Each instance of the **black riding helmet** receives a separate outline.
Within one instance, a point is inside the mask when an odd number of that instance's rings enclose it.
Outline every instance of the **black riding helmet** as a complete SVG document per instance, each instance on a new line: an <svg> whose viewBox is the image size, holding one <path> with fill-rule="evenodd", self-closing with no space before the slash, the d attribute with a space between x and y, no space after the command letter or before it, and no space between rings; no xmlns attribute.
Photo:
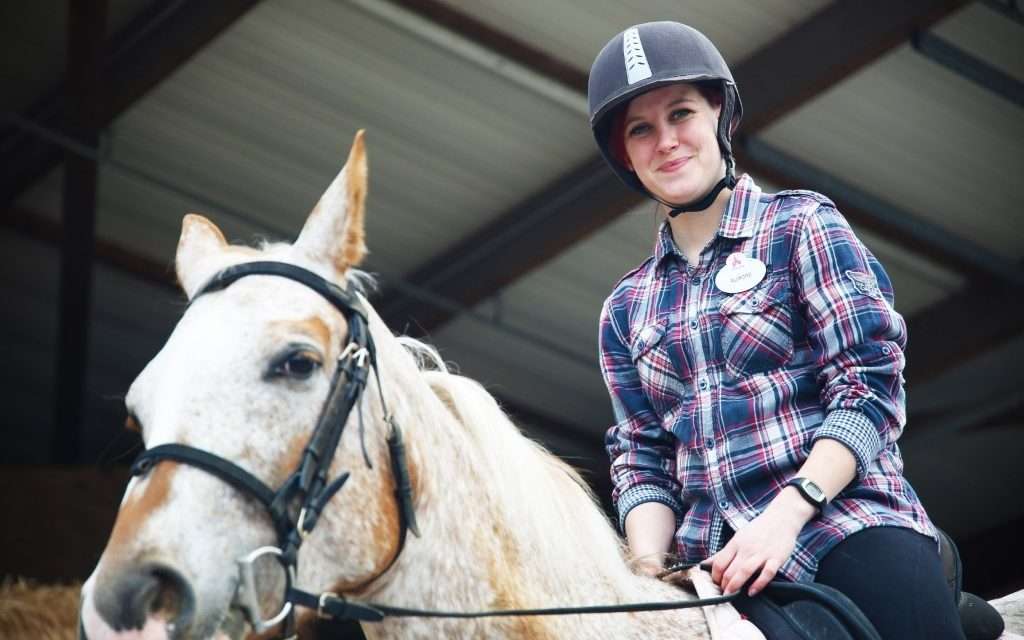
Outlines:
<svg viewBox="0 0 1024 640"><path fill-rule="evenodd" d="M616 174L631 188L660 201L657 197L646 189L634 173L626 168L610 149L609 138L617 112L636 96L659 87L680 82L713 84L721 88L722 106L717 133L718 144L726 164L726 175L704 197L689 203L666 203L672 217L683 211L698 211L708 208L722 189L735 186L735 162L731 147L731 136L742 116L742 105L737 87L724 58L708 38L692 27L671 21L660 21L636 25L615 36L600 52L591 67L588 86L590 122L598 146L603 156Z"/></svg>

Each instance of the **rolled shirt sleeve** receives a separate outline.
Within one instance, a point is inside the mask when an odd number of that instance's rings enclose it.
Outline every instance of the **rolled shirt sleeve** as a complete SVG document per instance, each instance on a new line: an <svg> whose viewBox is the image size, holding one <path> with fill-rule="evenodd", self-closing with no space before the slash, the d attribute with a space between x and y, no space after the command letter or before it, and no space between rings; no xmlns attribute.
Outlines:
<svg viewBox="0 0 1024 640"><path fill-rule="evenodd" d="M629 344L620 328L624 313L606 302L602 311L599 330L600 363L602 374L609 392L616 422L607 432L605 440L606 449L611 460L612 498L619 514L619 526L623 531L626 516L631 509L645 502L659 502L671 508L680 521L683 510L675 467L676 451L676 439L669 431L665 430L645 395L630 353Z"/></svg>
<svg viewBox="0 0 1024 640"><path fill-rule="evenodd" d="M815 353L825 419L811 439L830 438L846 445L856 457L858 476L873 463L883 449L898 438L905 424L905 399L902 373L907 335L904 319L893 309L893 294L890 280L881 265L855 235L844 217L831 205L824 204L802 220L803 225L794 258L800 297L806 307L808 335Z"/></svg>

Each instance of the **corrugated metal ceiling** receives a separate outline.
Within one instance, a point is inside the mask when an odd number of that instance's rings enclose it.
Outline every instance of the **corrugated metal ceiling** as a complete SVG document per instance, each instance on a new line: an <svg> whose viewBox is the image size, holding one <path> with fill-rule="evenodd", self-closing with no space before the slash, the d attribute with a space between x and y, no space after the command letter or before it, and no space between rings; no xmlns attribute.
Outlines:
<svg viewBox="0 0 1024 640"><path fill-rule="evenodd" d="M355 129L367 128L371 178L368 220L369 267L387 279L400 278L564 175L594 153L580 95L384 0L265 0L128 111L108 130L106 157L157 177L155 182L106 164L101 168L98 235L170 268L181 216L188 211L206 212L236 240L294 237L315 200L342 164ZM1024 258L1023 215L1010 196L1022 168L1024 123L1021 109L903 45L761 131L760 139L934 224L1009 261ZM431 339L467 373L516 403L591 433L579 450L593 451L610 420L610 409L596 365L596 322L601 303L617 279L649 254L656 224L646 204L588 237L475 308L489 323L463 316L434 332ZM447 4L584 72L606 38L631 23L664 17L686 21L706 31L735 64L827 4L819 1L640 2L512 2L484 1ZM13 364L0 379L16 395L10 414L28 435L16 455L44 455L48 433L27 426L49 421L56 327L57 251L10 231L0 233L3 326L13 328L2 354ZM180 309L180 296L103 266L96 273L89 381L90 425L119 423L122 386L159 347ZM857 230L887 267L897 287L897 309L911 317L969 285L965 277L933 256L919 255L872 231ZM976 2L937 25L934 32L1018 79L1024 78L1023 26ZM922 411L968 403L994 388L1008 394L1021 342L992 359L979 359L912 390L911 407ZM60 170L33 187L18 204L56 220L60 211ZM40 83L14 78L29 97L51 82L62 56L55 40L41 40ZM925 450L955 452L955 430L927 443L908 439L908 458L932 470L940 461ZM118 446L105 425L86 446L89 461ZM975 453L1007 447L1003 430L971 436ZM1008 479L992 471L981 483L1021 488L1020 474ZM571 450L578 434L555 436L560 446ZM58 23L38 18L50 30Z"/></svg>

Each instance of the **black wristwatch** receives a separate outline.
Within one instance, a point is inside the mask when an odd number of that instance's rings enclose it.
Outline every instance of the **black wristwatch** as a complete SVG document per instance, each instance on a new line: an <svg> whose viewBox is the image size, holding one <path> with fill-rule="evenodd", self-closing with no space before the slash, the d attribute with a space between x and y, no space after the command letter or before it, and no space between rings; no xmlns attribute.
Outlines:
<svg viewBox="0 0 1024 640"><path fill-rule="evenodd" d="M827 497L823 490L812 480L802 477L794 477L787 482L786 486L795 486L803 498L815 508L820 513L828 503Z"/></svg>

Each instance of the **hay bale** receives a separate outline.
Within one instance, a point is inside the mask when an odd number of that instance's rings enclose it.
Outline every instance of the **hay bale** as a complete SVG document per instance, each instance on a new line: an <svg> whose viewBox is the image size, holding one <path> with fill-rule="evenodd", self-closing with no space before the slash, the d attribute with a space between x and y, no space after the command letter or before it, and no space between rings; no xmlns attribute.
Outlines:
<svg viewBox="0 0 1024 640"><path fill-rule="evenodd" d="M78 613L81 584L49 585L39 585L23 579L5 577L0 583L0 638L15 640L75 640L78 622Z"/></svg>

